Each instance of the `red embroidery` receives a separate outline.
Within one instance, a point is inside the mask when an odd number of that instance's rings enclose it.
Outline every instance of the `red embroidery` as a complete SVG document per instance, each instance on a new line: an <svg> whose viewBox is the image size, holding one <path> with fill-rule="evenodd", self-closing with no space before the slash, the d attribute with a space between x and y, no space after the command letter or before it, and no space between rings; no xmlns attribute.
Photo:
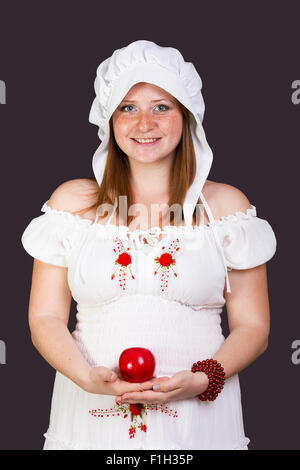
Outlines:
<svg viewBox="0 0 300 470"><path fill-rule="evenodd" d="M175 277L177 277L177 274L173 268L176 264L176 260L174 257L175 252L179 251L180 247L178 247L179 239L177 238L171 243L169 247L167 252L162 253L160 257L155 258L156 263L159 265L158 269L153 273L156 275L160 269L161 271L161 289L163 293L168 285L169 272L170 268L171 268ZM165 246L163 246L161 250L165 250Z"/></svg>
<svg viewBox="0 0 300 470"><path fill-rule="evenodd" d="M135 437L137 428L138 429L143 432L147 432L147 426L143 422L143 411L147 415L149 410L161 411L161 413L165 413L174 418L178 417L177 411L172 409L168 409L168 406L164 405L140 404L123 404L119 405L115 405L113 408L107 409L88 410L92 416L100 418L114 416L120 416L121 413L123 413L123 418L126 419L130 413L131 425L128 430L130 439Z"/></svg>
<svg viewBox="0 0 300 470"><path fill-rule="evenodd" d="M121 240L118 237L114 239L114 241L117 245L117 250L113 247L113 251L119 255L115 261L116 268L114 272L111 276L112 281L116 275L116 271L119 269L120 270L119 275L119 283L121 287L125 290L126 284L126 275L129 269L132 279L136 279L132 273L130 265L131 263L131 257L129 253L126 252L130 250L129 246L126 251L124 246Z"/></svg>

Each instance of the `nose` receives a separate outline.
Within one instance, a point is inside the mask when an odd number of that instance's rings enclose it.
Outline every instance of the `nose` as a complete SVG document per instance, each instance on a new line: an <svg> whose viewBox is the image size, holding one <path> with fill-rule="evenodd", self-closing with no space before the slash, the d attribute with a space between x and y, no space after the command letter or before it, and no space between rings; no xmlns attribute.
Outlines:
<svg viewBox="0 0 300 470"><path fill-rule="evenodd" d="M142 112L140 112L137 125L138 129L144 132L145 132L155 127L155 118L150 112L146 111Z"/></svg>

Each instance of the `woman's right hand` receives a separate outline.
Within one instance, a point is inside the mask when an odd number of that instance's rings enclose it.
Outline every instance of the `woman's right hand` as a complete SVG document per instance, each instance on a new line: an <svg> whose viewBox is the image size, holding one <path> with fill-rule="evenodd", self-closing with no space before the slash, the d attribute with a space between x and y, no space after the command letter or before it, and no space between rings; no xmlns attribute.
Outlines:
<svg viewBox="0 0 300 470"><path fill-rule="evenodd" d="M90 393L109 395L122 395L127 392L138 391L143 391L146 389L141 386L143 382L139 383L131 383L120 379L116 373L108 368L103 366L93 367L89 370L87 378L82 386L84 390ZM153 378L148 381L149 385L149 389L153 389L152 388L153 383L158 380L154 375ZM148 390L148 383L146 388Z"/></svg>

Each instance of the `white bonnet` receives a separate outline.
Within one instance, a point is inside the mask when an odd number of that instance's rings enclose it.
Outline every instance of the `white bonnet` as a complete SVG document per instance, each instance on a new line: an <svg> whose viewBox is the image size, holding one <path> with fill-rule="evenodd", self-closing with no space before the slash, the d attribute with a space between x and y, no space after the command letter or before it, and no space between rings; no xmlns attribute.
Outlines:
<svg viewBox="0 0 300 470"><path fill-rule="evenodd" d="M186 62L180 52L176 48L160 46L151 41L145 40L138 40L122 48L115 50L112 55L101 63L97 69L97 74L94 85L96 96L92 104L88 120L99 127L98 133L101 143L93 157L92 165L95 177L100 186L106 163L108 144L110 135L109 120L119 104L133 85L139 82L147 82L156 85L170 93L190 111L191 117L191 131L197 162L196 178L187 193L183 208L185 221L188 225L192 223L192 215L201 191L211 167L213 156L206 139L202 124L205 107L201 91L202 87L202 81L192 62Z"/></svg>

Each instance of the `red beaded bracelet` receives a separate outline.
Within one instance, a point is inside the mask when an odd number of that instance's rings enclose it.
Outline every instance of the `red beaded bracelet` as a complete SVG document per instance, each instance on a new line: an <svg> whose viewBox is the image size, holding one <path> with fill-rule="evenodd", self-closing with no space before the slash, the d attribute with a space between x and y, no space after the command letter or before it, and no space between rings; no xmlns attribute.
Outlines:
<svg viewBox="0 0 300 470"><path fill-rule="evenodd" d="M201 401L205 401L207 400L211 401L215 400L218 395L221 391L225 382L225 374L224 369L219 362L213 359L207 359L193 364L191 371L196 372L198 371L206 373L209 379L209 384L207 390L198 396Z"/></svg>

